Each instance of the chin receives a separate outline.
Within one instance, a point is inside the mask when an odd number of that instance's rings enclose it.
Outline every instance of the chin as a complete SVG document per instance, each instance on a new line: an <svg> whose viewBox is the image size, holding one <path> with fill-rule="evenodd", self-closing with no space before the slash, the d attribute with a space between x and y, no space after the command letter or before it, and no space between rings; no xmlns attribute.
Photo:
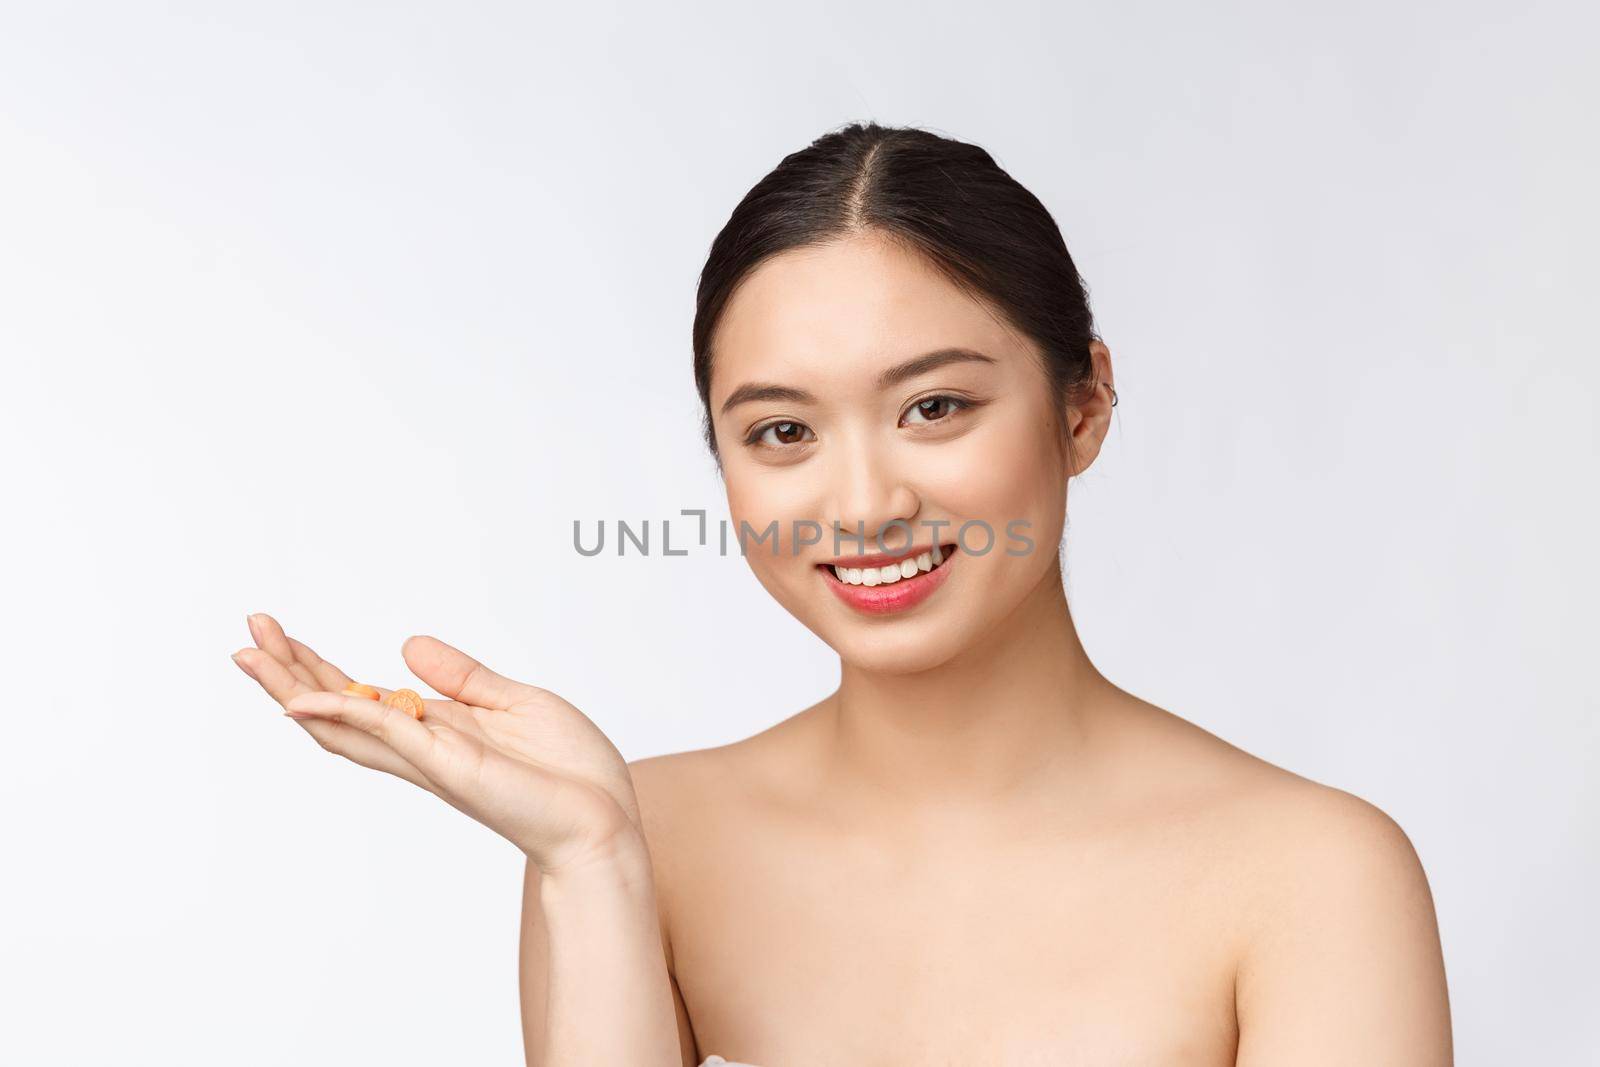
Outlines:
<svg viewBox="0 0 1600 1067"><path fill-rule="evenodd" d="M822 637L837 652L843 662L854 669L889 675L908 675L936 669L949 662L977 640L977 634L967 632L967 627L932 627L900 626L875 632L860 626L838 627L839 632Z"/></svg>
<svg viewBox="0 0 1600 1067"><path fill-rule="evenodd" d="M1023 592L1011 582L997 581L992 569L997 560L957 556L950 561L957 564L946 583L925 601L906 611L878 614L857 610L828 585L832 579L807 576L788 589L787 608L841 657L851 668L891 675L910 675L939 668L972 648L993 632L1019 603Z"/></svg>

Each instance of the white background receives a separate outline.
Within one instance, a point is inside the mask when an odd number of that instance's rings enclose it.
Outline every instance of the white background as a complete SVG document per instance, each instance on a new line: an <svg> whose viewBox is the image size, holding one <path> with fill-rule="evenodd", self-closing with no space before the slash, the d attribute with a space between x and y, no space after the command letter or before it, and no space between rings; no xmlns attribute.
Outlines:
<svg viewBox="0 0 1600 1067"><path fill-rule="evenodd" d="M727 509L698 428L689 343L695 281L711 239L741 195L787 153L854 118L923 126L983 145L1052 210L1088 283L1122 398L1107 449L1069 494L1068 589L1089 653L1111 680L1270 761L1372 800L1406 828L1430 875L1441 922L1461 1065L1594 1063L1596 844L1596 383L1596 17L1576 4L1106 5L584 5L582 14L510 4L7 4L0 27L0 459L4 475L6 718L0 786L0 1061L21 1064L520 1063L515 973L521 858L510 845L417 788L326 755L228 660L262 610L359 678L403 686L402 639L427 631L583 707L631 759L743 738L821 697L836 683L837 657L770 600L738 557L578 557L570 524Z"/></svg>

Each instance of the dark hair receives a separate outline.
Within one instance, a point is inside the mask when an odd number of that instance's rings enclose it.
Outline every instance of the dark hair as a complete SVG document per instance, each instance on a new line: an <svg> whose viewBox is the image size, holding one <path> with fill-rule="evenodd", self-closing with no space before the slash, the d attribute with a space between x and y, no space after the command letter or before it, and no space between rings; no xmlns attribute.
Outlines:
<svg viewBox="0 0 1600 1067"><path fill-rule="evenodd" d="M1041 202L980 147L914 127L885 127L869 121L832 131L786 157L745 195L713 242L699 280L693 335L695 380L703 406L705 441L720 465L711 412L712 334L738 284L763 262L776 254L871 231L888 237L921 254L956 285L995 308L1041 348L1052 385L1063 400L1089 396L1097 386L1089 346L1097 339L1086 291L1054 220Z"/></svg>

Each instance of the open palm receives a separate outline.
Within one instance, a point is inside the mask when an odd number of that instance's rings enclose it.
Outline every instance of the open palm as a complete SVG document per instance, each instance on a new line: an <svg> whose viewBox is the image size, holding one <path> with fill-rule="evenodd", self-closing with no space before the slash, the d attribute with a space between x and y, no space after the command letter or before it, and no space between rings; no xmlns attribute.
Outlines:
<svg viewBox="0 0 1600 1067"><path fill-rule="evenodd" d="M600 851L619 833L639 830L638 808L625 760L608 737L581 711L554 693L501 676L458 649L429 636L411 636L400 649L410 671L447 699L426 699L421 722L373 700L342 694L353 679L301 642L289 637L272 617L258 613L248 620L256 646L234 654L235 662L262 685L324 748L365 766L391 773L430 791L519 845L547 871Z"/></svg>

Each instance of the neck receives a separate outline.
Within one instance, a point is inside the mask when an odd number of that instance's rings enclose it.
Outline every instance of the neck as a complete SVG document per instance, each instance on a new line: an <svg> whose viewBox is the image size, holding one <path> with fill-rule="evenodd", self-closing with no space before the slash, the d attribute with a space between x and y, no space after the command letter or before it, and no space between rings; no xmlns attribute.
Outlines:
<svg viewBox="0 0 1600 1067"><path fill-rule="evenodd" d="M839 786L866 789L886 802L919 805L965 805L1005 799L1039 783L1046 769L1058 774L1081 754L1088 702L1110 685L1087 658L1074 626L1057 566L1053 568L1006 622L948 662L912 675L879 673L842 665L840 687L827 701L830 775Z"/></svg>

